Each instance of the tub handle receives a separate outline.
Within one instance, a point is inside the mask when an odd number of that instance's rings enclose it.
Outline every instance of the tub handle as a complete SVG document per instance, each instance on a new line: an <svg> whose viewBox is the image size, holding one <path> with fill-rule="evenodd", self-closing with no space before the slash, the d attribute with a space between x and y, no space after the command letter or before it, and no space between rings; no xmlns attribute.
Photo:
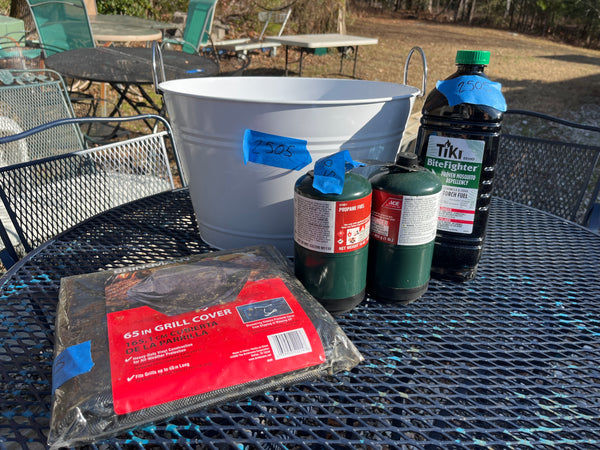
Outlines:
<svg viewBox="0 0 600 450"><path fill-rule="evenodd" d="M166 81L164 66L161 49L159 44L155 41L153 41L152 48L152 62L153 74L154 88L156 93L160 95L162 94L159 88L160 81ZM159 76L158 71L160 69L161 80L159 80Z"/></svg>
<svg viewBox="0 0 600 450"><path fill-rule="evenodd" d="M404 78L403 82L406 86L407 83L409 63L412 55L415 51L419 52L421 56L423 64L423 71L422 86L420 94L416 95L419 97L424 97L426 92L427 82L427 74L428 72L426 59L424 51L421 47L416 46L411 49L408 55L405 63L404 72Z"/></svg>

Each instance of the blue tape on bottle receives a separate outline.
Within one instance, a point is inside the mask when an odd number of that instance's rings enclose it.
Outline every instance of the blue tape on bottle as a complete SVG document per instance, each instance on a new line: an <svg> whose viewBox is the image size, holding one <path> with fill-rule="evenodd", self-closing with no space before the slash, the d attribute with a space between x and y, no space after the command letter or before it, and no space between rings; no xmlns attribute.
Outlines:
<svg viewBox="0 0 600 450"><path fill-rule="evenodd" d="M436 87L441 93L445 95L450 106L454 106L458 104L465 103L489 106L503 112L507 110L507 105L501 90L501 84L476 75L466 75L448 80L438 81Z"/></svg>
<svg viewBox="0 0 600 450"><path fill-rule="evenodd" d="M292 138L274 135L247 129L244 134L243 149L245 165L248 161L260 164L272 166L285 169L300 170L312 162L312 158L307 148L307 141L299 139Z"/></svg>
<svg viewBox="0 0 600 450"><path fill-rule="evenodd" d="M52 388L53 392L63 384L70 379L81 374L89 372L94 365L91 354L91 341L87 341L79 344L71 346L63 350L54 360L52 374Z"/></svg>
<svg viewBox="0 0 600 450"><path fill-rule="evenodd" d="M345 172L347 168L352 168L360 166L364 166L364 163L358 162L353 160L348 150L344 150L320 159L315 164L314 172L313 187L323 193L328 194L341 194L344 186L345 176Z"/></svg>

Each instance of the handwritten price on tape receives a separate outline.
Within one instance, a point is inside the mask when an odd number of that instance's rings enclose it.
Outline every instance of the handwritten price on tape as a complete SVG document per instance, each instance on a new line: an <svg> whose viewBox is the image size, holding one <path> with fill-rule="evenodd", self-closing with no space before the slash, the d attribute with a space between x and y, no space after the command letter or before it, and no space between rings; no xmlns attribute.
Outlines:
<svg viewBox="0 0 600 450"><path fill-rule="evenodd" d="M465 75L455 78L436 82L436 87L441 93L445 95L450 106L466 103L490 106L502 111L506 111L507 107L506 102L501 91L501 84L476 75Z"/></svg>
<svg viewBox="0 0 600 450"><path fill-rule="evenodd" d="M244 164L251 162L286 169L301 170L313 161L307 148L307 141L298 139L275 135L247 129L244 134L243 148L244 158Z"/></svg>

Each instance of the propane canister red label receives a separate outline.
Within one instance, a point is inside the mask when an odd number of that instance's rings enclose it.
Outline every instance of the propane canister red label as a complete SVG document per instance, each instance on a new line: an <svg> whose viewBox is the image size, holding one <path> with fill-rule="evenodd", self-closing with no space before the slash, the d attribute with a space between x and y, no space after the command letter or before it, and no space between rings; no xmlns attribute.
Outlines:
<svg viewBox="0 0 600 450"><path fill-rule="evenodd" d="M296 183L294 199L294 258L295 274L310 293L332 314L338 314L350 311L365 298L368 257L372 195L371 183L359 174L346 173L342 192L338 194L321 192L313 186L314 175L312 171L301 177Z"/></svg>
<svg viewBox="0 0 600 450"><path fill-rule="evenodd" d="M294 238L296 242L307 249L327 253L341 253L353 251L366 246L368 242L370 227L371 195L356 200L342 201L327 201L311 199L296 192L294 197L295 207L295 223Z"/></svg>

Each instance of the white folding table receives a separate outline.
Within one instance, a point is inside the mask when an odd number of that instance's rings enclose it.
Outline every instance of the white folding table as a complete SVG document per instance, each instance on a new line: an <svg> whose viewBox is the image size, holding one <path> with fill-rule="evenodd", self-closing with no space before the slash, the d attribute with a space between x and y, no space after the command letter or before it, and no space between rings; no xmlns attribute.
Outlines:
<svg viewBox="0 0 600 450"><path fill-rule="evenodd" d="M287 77L288 71L288 48L292 46L300 48L299 70L299 76L302 76L302 66L304 53L318 48L335 48L354 47L354 64L352 77L355 77L358 52L358 47L362 45L374 45L378 43L378 39L366 37L338 34L305 34L303 35L292 35L265 37L265 41L268 41L284 45L286 50L286 57L285 74ZM342 50L340 69L341 74L343 70L343 65L344 53Z"/></svg>

